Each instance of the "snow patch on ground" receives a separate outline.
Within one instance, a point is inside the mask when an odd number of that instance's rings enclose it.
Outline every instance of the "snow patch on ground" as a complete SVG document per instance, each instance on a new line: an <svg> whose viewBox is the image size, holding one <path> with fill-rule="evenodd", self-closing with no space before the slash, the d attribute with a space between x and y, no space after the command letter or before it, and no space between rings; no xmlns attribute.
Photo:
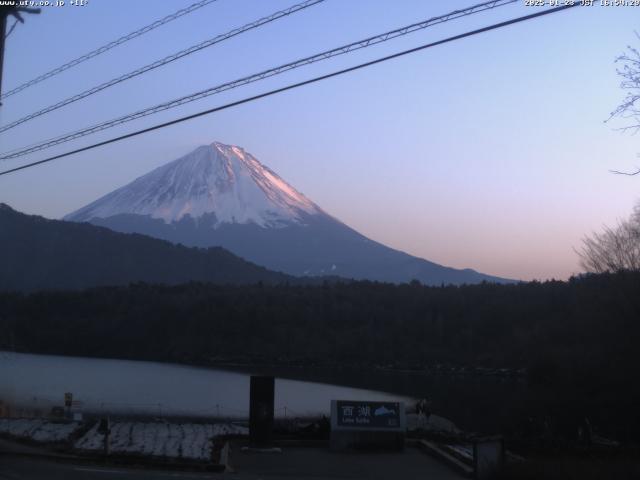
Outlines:
<svg viewBox="0 0 640 480"><path fill-rule="evenodd" d="M471 461L473 460L473 449L472 445L449 444L447 447L453 451L455 451L458 455Z"/></svg>
<svg viewBox="0 0 640 480"><path fill-rule="evenodd" d="M428 420L424 416L420 416L414 413L407 413L407 424L408 430L421 430L455 433L460 433L461 431L453 422L443 417L436 415L431 415Z"/></svg>
<svg viewBox="0 0 640 480"><path fill-rule="evenodd" d="M64 423L53 422L43 419L6 419L0 419L0 433L2 433L17 437L28 439L43 443L56 442L60 442L68 440L75 431L79 428L80 424L76 422Z"/></svg>
<svg viewBox="0 0 640 480"><path fill-rule="evenodd" d="M248 428L227 424L179 424L135 422L116 422L111 424L110 445L110 452L115 453L198 460L210 460L215 437L226 435L248 435ZM104 447L104 435L98 432L98 425L96 425L75 443L75 448L82 451L102 451Z"/></svg>

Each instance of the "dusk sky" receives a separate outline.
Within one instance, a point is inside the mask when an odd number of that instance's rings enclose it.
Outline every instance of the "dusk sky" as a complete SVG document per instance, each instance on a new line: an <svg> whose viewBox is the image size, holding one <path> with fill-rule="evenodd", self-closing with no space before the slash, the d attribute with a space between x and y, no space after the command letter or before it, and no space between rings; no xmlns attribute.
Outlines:
<svg viewBox="0 0 640 480"><path fill-rule="evenodd" d="M624 121L603 122L623 98L613 60L629 45L640 45L633 29L639 30L640 8L592 6L573 9L426 50L402 58L0 178L0 200L23 212L59 218L155 168L212 141L242 146L329 213L374 240L440 264L518 279L564 279L581 271L575 251L583 236L628 216L640 195L640 178L612 175L608 169L631 170L640 165L640 137L615 131ZM328 0L323 3L217 45L0 134L0 148L3 152L71 131L362 38L480 2L471 0ZM292 0L220 0L5 100L0 108L0 124L4 124L181 49L296 3ZM41 15L28 15L6 41L3 91L196 1L89 0L85 7L44 7ZM16 160L2 161L2 170L311 77L538 10L523 2L443 24L379 45L290 72Z"/></svg>

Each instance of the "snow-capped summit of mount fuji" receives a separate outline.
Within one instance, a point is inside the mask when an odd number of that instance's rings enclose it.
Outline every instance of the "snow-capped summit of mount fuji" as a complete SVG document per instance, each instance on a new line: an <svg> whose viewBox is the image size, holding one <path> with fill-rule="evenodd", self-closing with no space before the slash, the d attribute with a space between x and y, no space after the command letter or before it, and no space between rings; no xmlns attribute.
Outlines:
<svg viewBox="0 0 640 480"><path fill-rule="evenodd" d="M158 168L67 216L66 220L85 221L121 232L142 234L189 246L206 247L220 246L243 258L269 269L299 276L319 276L326 275L391 282L406 282L416 279L426 284L457 284L487 281L502 282L506 280L465 269L450 268L393 249L369 239L328 214L241 147L215 142L211 145L199 147L187 155Z"/></svg>
<svg viewBox="0 0 640 480"><path fill-rule="evenodd" d="M210 145L199 147L190 153L152 171L65 217L66 220L89 221L94 218L106 218L122 214L144 215L163 220L167 223L178 221L189 214L194 220L206 214L215 214L215 227L225 223L253 223L262 227L277 227L286 222L300 222L303 214L318 214L322 212L320 208L241 147L215 142Z"/></svg>

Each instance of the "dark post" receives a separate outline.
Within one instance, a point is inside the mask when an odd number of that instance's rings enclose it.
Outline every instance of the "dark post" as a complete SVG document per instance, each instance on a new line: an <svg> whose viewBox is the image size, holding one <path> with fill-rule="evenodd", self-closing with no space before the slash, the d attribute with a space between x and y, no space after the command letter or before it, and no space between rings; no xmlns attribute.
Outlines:
<svg viewBox="0 0 640 480"><path fill-rule="evenodd" d="M4 58L5 41L6 31L7 15L8 17L9 10L5 8L5 9L0 10L0 95L2 92L2 82Z"/></svg>
<svg viewBox="0 0 640 480"><path fill-rule="evenodd" d="M2 92L2 86L3 68L4 60L5 40L7 33L6 28L8 16L11 15L15 17L20 23L24 23L24 19L22 18L21 13L38 14L40 13L40 8L35 8L19 7L15 5L4 5L0 7L0 95ZM1 100L0 105L2 105Z"/></svg>
<svg viewBox="0 0 640 480"><path fill-rule="evenodd" d="M73 402L73 396L71 392L66 392L64 395L64 399L66 410L66 418L69 419L71 418L71 409Z"/></svg>
<svg viewBox="0 0 640 480"><path fill-rule="evenodd" d="M495 478L501 473L504 463L505 450L504 445L504 440L502 436L490 436L486 437L478 437L473 440L473 448L474 476L475 480L486 480Z"/></svg>
<svg viewBox="0 0 640 480"><path fill-rule="evenodd" d="M102 417L100 421L98 429L98 433L104 434L103 440L104 456L107 457L110 452L110 423L108 417Z"/></svg>
<svg viewBox="0 0 640 480"><path fill-rule="evenodd" d="M268 447L272 446L272 435L274 416L274 401L275 381L273 376L251 376L250 381L250 444L254 447Z"/></svg>

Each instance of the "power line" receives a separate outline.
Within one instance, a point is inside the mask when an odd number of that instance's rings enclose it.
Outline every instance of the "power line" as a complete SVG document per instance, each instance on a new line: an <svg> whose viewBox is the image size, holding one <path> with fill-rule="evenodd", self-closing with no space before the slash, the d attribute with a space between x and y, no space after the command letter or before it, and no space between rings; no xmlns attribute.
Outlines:
<svg viewBox="0 0 640 480"><path fill-rule="evenodd" d="M140 36L176 19L192 12L218 0L202 0L184 8L179 10L172 14L167 16L137 30L108 43L90 52L68 62L31 80L24 83L5 93L0 96L0 100L4 99L73 67L83 62L99 55L115 47Z"/></svg>
<svg viewBox="0 0 640 480"><path fill-rule="evenodd" d="M110 87L143 74L160 67L241 34L277 20L325 1L326 0L307 0L307 1L294 5L284 10L279 11L250 23L192 46L137 69L96 86L49 106L28 115L6 125L0 127L0 133L4 132L30 120L51 112L104 90Z"/></svg>
<svg viewBox="0 0 640 480"><path fill-rule="evenodd" d="M186 121L247 103L300 87L338 76L381 63L426 49L489 31L497 29L578 6L579 2L541 11L509 20L426 44L340 70L299 82L210 109L176 119L87 146L4 171L0 172L0 176L52 161L126 139Z"/></svg>
<svg viewBox="0 0 640 480"><path fill-rule="evenodd" d="M0 160L7 160L45 149L95 133L131 121L186 104L219 93L236 88L298 68L380 43L402 36L442 23L466 16L513 3L520 0L493 0L435 17L345 45L310 56L292 62L219 85L151 107L67 134L50 139L28 147L0 154Z"/></svg>

